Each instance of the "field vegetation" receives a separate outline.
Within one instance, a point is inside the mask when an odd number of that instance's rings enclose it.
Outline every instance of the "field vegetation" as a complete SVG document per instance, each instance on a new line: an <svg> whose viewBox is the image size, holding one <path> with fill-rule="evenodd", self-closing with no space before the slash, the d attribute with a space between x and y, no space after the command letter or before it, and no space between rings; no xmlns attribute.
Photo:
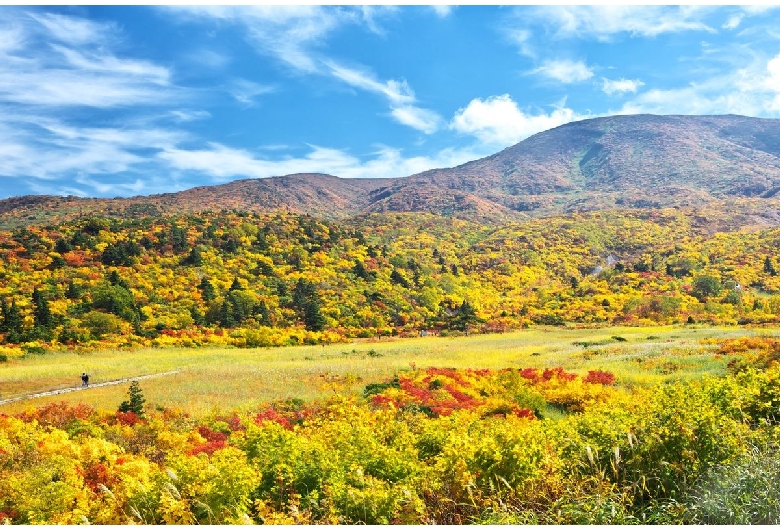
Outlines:
<svg viewBox="0 0 780 530"><path fill-rule="evenodd" d="M86 364L92 367L93 381L181 369L179 373L134 384L87 389L49 398L3 405L0 428L0 518L17 523L395 523L776 523L778 434L780 341L773 329L750 331L729 327L669 326L646 328L572 329L544 328L499 335L368 340L356 343L256 349L231 348L108 350L90 354L66 352L24 356L1 367L3 381L13 380L16 393L34 393L60 384L71 385Z"/></svg>
<svg viewBox="0 0 780 530"><path fill-rule="evenodd" d="M728 220L725 212L701 210L698 217L671 209L574 214L499 226L422 214L376 214L335 222L286 213L254 214L227 211L121 219L91 217L54 226L18 228L0 236L0 522L30 524L415 523L721 523L779 523L780 378L780 284L777 228L713 232L707 216ZM80 390L80 373L90 373L92 387ZM69 392L47 397L30 397L53 389Z"/></svg>

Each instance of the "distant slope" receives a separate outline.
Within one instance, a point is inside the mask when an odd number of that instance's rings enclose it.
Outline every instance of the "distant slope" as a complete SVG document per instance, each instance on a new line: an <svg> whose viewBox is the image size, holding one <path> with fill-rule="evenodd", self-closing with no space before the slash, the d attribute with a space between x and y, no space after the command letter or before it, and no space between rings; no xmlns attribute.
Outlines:
<svg viewBox="0 0 780 530"><path fill-rule="evenodd" d="M453 168L427 171L395 183L395 193L424 184L468 192L512 209L523 211L538 209L545 213L558 210L586 210L617 206L648 207L701 204L712 200L739 197L772 197L780 191L780 121L736 116L669 116L634 115L599 118L571 123L535 135L494 155Z"/></svg>
<svg viewBox="0 0 780 530"><path fill-rule="evenodd" d="M496 154L452 168L432 170L399 179L345 179L323 174L303 174L265 179L240 180L221 185L199 187L177 193L122 199L88 199L28 196L0 201L0 226L59 221L95 212L132 216L171 212L231 209L260 212L280 209L327 218L342 218L360 213L404 211L425 212L485 221L515 219L561 212L606 209L701 205L717 200L751 197L770 198L780 193L780 121L736 116L672 116L634 115L605 117L571 123L535 135Z"/></svg>

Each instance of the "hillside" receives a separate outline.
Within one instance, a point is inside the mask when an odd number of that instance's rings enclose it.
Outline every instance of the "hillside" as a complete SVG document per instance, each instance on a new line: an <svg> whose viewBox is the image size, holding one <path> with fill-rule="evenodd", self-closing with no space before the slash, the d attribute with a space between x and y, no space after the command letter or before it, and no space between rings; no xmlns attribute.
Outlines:
<svg viewBox="0 0 780 530"><path fill-rule="evenodd" d="M260 213L281 210L333 219L371 212L424 212L479 221L502 222L565 212L626 208L704 205L713 201L747 197L760 199L774 197L780 190L780 121L736 116L669 116L633 115L605 117L570 123L533 136L494 155L453 168L432 170L398 179L345 179L323 174L305 174L271 178L239 180L221 185L199 187L176 193L121 199L90 199L37 196L19 197L0 201L0 227L60 222L94 213L132 217L170 213L190 213L231 209Z"/></svg>
<svg viewBox="0 0 780 530"><path fill-rule="evenodd" d="M535 135L494 155L453 168L428 171L394 183L394 192L423 185L471 193L514 210L538 210L542 213L591 210L613 207L649 207L701 205L716 199L739 197L771 197L780 191L780 121L736 116L669 116L634 115L600 118L571 123Z"/></svg>
<svg viewBox="0 0 780 530"><path fill-rule="evenodd" d="M749 225L752 216L703 207L695 211L670 208L572 214L494 226L420 213L367 214L342 221L322 221L310 216L289 213L253 214L238 212L154 216L139 220L97 217L43 228L32 227L0 232L0 341L12 346L9 354L22 348L58 348L69 344L101 349L107 345L199 345L209 343L260 346L343 341L356 337L419 333L423 330L452 333L468 331L497 332L539 324L608 325L697 322L726 323L771 323L780 320L780 281L776 253L780 230L754 223L752 231L710 233L714 221Z"/></svg>

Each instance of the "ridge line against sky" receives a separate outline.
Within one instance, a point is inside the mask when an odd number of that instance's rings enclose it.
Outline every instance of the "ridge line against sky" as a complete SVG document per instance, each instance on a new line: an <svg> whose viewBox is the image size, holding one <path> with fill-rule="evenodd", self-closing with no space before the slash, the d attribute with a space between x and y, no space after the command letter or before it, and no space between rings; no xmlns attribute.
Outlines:
<svg viewBox="0 0 780 530"><path fill-rule="evenodd" d="M434 168L451 167L495 153L532 135L571 121L614 114L737 114L769 118L780 118L780 10L773 7L727 6L403 6L87 6L0 6L0 198L30 193L109 197L168 192L244 178L260 178L297 173L326 173L346 178L406 176Z"/></svg>

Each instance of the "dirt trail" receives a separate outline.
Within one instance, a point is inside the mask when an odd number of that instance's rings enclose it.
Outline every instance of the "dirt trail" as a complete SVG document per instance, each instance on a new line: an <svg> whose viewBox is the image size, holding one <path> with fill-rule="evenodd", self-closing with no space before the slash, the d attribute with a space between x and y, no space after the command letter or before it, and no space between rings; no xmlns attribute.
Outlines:
<svg viewBox="0 0 780 530"><path fill-rule="evenodd" d="M34 398L52 396L71 392L84 391L94 388L121 384L133 381L165 376L175 374L183 370L175 370L173 371L133 377L97 383L90 383L88 387L82 388L80 385L72 388L66 388L44 392L24 395L0 400L0 405Z"/></svg>

